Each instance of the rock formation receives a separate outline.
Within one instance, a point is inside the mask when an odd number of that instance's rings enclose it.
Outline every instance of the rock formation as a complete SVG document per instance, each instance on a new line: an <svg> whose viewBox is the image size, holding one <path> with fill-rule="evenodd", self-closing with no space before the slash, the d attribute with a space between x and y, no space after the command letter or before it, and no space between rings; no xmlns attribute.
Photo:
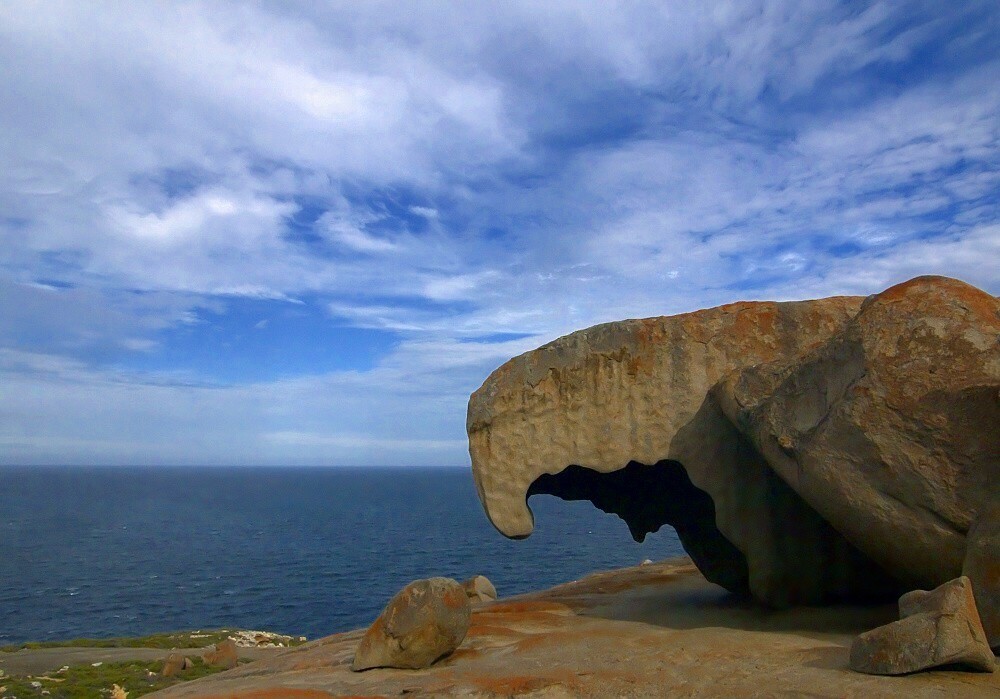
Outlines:
<svg viewBox="0 0 1000 699"><path fill-rule="evenodd" d="M986 639L973 596L972 587L968 578L964 576L948 582L929 592L918 590L903 595L899 600L900 620L874 629L858 636L852 645L850 653L850 665L853 670L867 674L896 675L947 665L962 665L988 672L995 671L995 659Z"/></svg>
<svg viewBox="0 0 1000 699"><path fill-rule="evenodd" d="M428 667L440 658L453 652L463 640L469 628L471 609L466 592L460 584L448 578L437 577L410 583L393 598L382 613L367 631L358 646L351 667L355 672L378 667L417 669Z"/></svg>
<svg viewBox="0 0 1000 699"><path fill-rule="evenodd" d="M996 618L996 557L967 556L967 533L975 523L982 545L995 552L1000 475L1000 301L958 280L922 276L868 298L844 297L792 303L739 303L677 316L615 322L577 332L515 358L496 370L470 398L467 424L475 483L488 517L501 532L515 539L529 535L534 524L526 499L536 492L589 501L625 520L637 541L666 523L674 527L691 557L709 580L776 606L867 598L890 599L913 587L934 587L962 574L965 564L985 619Z"/></svg>

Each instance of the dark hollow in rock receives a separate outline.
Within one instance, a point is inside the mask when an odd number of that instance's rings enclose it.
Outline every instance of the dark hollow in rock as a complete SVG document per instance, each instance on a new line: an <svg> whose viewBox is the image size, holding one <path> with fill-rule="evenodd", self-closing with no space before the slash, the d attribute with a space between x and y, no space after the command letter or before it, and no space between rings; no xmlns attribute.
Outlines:
<svg viewBox="0 0 1000 699"><path fill-rule="evenodd" d="M715 503L709 494L693 484L681 462L663 459L652 465L631 461L622 469L604 474L575 464L555 474L543 474L530 485L527 495L548 494L570 501L587 500L603 511L623 519L636 542L667 524L675 529L684 548L707 579L742 597L751 595L750 577L746 556L717 528ZM832 603L845 600L879 602L895 599L900 593L900 585L849 543L779 478L765 468L761 475L762 487L747 491L747 499L763 499L778 530L765 537L767 550L756 554L786 562L773 567L783 578L766 586L773 594L761 601L780 607L806 602Z"/></svg>
<svg viewBox="0 0 1000 699"><path fill-rule="evenodd" d="M664 460L651 466L632 461L625 468L609 473L601 473L573 464L557 474L543 474L529 487L528 496L547 493L568 501L588 500L603 512L616 515L626 523L635 541L642 542L647 534L656 532L665 524L675 529L685 549L706 577L736 594L749 595L747 562L743 555L715 526L715 505L707 493L693 485L682 465L678 461Z"/></svg>

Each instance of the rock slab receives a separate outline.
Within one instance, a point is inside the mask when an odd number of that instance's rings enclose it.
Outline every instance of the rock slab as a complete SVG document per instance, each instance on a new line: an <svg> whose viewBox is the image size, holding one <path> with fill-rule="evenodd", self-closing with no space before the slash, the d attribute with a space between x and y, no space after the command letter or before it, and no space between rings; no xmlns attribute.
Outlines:
<svg viewBox="0 0 1000 699"><path fill-rule="evenodd" d="M931 591L913 591L902 596L899 601L900 620L877 628L857 636L850 650L850 667L857 672L878 675L901 675L947 665L959 665L988 672L995 671L996 661L987 641L976 606L971 581L963 576L946 583Z"/></svg>
<svg viewBox="0 0 1000 699"><path fill-rule="evenodd" d="M469 628L471 609L469 599L463 586L450 578L436 577L411 582L394 597L361 639L351 666L352 670L359 671L380 667L415 669L428 667L437 660L453 652L462 642Z"/></svg>

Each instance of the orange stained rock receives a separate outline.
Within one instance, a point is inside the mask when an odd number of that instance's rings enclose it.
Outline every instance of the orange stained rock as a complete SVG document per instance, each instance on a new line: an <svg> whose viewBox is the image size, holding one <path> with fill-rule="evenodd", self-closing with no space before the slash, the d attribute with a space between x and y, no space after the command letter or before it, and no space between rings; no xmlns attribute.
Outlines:
<svg viewBox="0 0 1000 699"><path fill-rule="evenodd" d="M581 691L582 686L579 678L576 673L564 670L556 670L537 675L507 675L503 676L489 675L474 675L465 677L478 689L501 696L517 696L540 690L553 685L559 685L570 690Z"/></svg>
<svg viewBox="0 0 1000 699"><path fill-rule="evenodd" d="M517 614L545 612L549 613L566 614L572 613L572 609L564 604L546 601L526 601L508 601L495 603L473 611L473 616L488 614Z"/></svg>
<svg viewBox="0 0 1000 699"><path fill-rule="evenodd" d="M333 694L320 690L287 688L283 687L278 689L240 690L229 693L224 693L208 695L203 695L198 699L329 699L334 696L340 699L350 699L341 694ZM363 699L360 695L353 699ZM378 696L376 695L364 695L368 696Z"/></svg>

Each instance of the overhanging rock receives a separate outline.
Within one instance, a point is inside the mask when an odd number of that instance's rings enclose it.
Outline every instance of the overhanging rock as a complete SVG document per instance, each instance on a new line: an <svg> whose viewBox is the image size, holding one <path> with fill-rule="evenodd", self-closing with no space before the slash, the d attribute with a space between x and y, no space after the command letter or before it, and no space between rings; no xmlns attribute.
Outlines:
<svg viewBox="0 0 1000 699"><path fill-rule="evenodd" d="M739 303L683 315L609 323L574 333L504 363L470 398L467 426L476 487L489 519L507 537L527 537L534 523L526 498L535 492L587 500L625 520L637 539L665 524L674 526L690 555L709 579L773 605L817 603L846 599L889 598L914 587L932 587L961 574L967 530L995 499L1000 466L1000 307L995 297L955 280L924 276L868 298L841 297L794 303Z"/></svg>

